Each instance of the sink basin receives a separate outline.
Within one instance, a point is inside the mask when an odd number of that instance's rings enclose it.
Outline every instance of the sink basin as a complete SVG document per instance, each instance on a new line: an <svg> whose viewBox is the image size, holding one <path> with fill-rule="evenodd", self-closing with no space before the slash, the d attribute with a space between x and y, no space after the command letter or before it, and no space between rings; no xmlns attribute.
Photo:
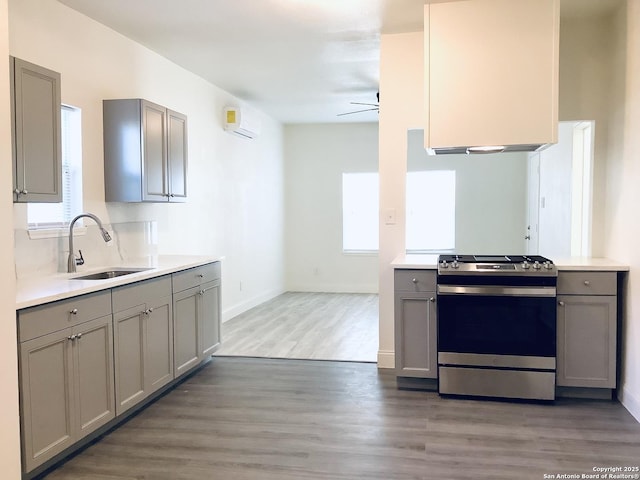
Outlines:
<svg viewBox="0 0 640 480"><path fill-rule="evenodd" d="M81 280L101 280L114 278L135 273L141 272L149 269L146 268L129 269L121 268L123 269L111 269L94 273L76 277L72 277L72 279Z"/></svg>

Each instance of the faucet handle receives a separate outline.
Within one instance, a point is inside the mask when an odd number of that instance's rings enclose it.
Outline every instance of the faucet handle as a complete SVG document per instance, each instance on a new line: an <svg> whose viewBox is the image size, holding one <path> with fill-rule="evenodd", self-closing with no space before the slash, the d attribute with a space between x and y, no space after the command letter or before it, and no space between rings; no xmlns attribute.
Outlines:
<svg viewBox="0 0 640 480"><path fill-rule="evenodd" d="M75 259L76 266L77 265L84 265L85 262L83 257L82 252L83 251L79 250L80 257Z"/></svg>

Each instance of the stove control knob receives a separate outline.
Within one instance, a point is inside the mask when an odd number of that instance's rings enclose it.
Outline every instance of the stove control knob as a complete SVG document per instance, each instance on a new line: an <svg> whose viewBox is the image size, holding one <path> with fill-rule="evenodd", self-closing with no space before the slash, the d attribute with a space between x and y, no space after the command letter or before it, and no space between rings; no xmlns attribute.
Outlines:
<svg viewBox="0 0 640 480"><path fill-rule="evenodd" d="M458 269L460 265L459 264L457 260L454 260L454 262L452 262L452 268L457 269Z"/></svg>
<svg viewBox="0 0 640 480"><path fill-rule="evenodd" d="M446 260L443 260L440 265L442 269L443 268L448 268L449 266L449 265Z"/></svg>
<svg viewBox="0 0 640 480"><path fill-rule="evenodd" d="M543 265L546 270L551 270L553 268L553 264L549 261L545 261Z"/></svg>
<svg viewBox="0 0 640 480"><path fill-rule="evenodd" d="M530 264L525 260L524 262L523 260L522 267L524 270L528 270L530 268Z"/></svg>
<svg viewBox="0 0 640 480"><path fill-rule="evenodd" d="M541 268L541 266L539 262L539 261L535 261L533 265L533 269L538 270L542 269Z"/></svg>

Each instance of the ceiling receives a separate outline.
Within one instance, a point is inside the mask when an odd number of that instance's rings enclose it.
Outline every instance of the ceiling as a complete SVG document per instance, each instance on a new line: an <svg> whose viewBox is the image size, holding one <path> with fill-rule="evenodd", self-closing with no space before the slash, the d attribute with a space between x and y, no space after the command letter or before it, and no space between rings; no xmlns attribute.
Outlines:
<svg viewBox="0 0 640 480"><path fill-rule="evenodd" d="M375 103L379 77L379 42L381 33L399 33L423 30L423 5L430 0L107 0L58 0L145 46L285 123L314 123L356 121L377 121L378 115L375 111L337 117L341 113L367 108L349 102ZM620 0L562 0L562 15L573 16L602 14Z"/></svg>

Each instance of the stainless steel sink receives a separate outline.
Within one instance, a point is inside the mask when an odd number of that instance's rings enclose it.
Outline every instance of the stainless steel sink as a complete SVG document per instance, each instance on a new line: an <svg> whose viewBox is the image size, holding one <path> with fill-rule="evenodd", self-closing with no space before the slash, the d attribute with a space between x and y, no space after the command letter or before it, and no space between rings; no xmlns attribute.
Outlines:
<svg viewBox="0 0 640 480"><path fill-rule="evenodd" d="M80 280L101 280L114 278L135 273L141 272L150 269L146 268L129 269L123 268L115 268L107 270L81 276L73 277L71 279Z"/></svg>

